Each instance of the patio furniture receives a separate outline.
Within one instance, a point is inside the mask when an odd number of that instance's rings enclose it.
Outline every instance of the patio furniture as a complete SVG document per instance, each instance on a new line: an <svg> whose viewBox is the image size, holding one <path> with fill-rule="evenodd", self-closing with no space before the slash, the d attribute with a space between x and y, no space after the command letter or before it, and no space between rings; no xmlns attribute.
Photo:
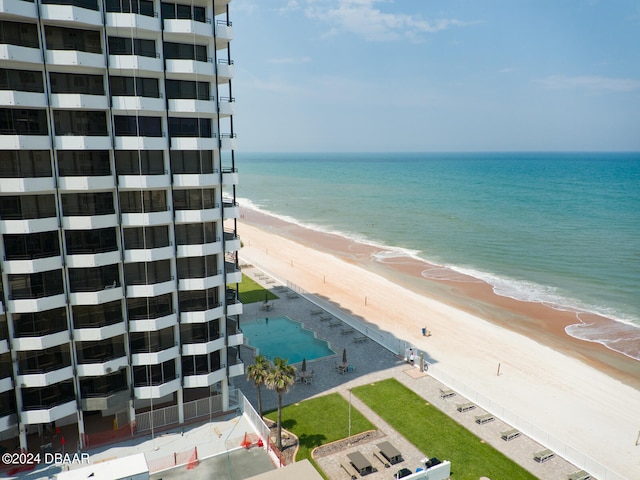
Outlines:
<svg viewBox="0 0 640 480"><path fill-rule="evenodd" d="M520 436L521 434L520 430L514 429L509 429L511 430L502 431L501 434L501 438L506 441L510 441Z"/></svg>
<svg viewBox="0 0 640 480"><path fill-rule="evenodd" d="M448 389L440 389L440 397L444 399L447 398L455 396L456 394L457 393L452 390Z"/></svg>
<svg viewBox="0 0 640 480"><path fill-rule="evenodd" d="M456 407L459 412L463 413L471 410L476 408L476 407L473 403L469 402L468 403L460 404L459 403Z"/></svg>
<svg viewBox="0 0 640 480"><path fill-rule="evenodd" d="M353 343L360 343L364 342L369 338L366 336L361 336L359 337L354 337L353 341L355 342Z"/></svg>
<svg viewBox="0 0 640 480"><path fill-rule="evenodd" d="M591 479L591 475L587 472L583 470L582 470L571 473L568 477L568 480L587 480Z"/></svg>
<svg viewBox="0 0 640 480"><path fill-rule="evenodd" d="M534 460L539 463L543 463L549 460L555 456L554 452L548 449L547 449L536 452L534 455Z"/></svg>
<svg viewBox="0 0 640 480"><path fill-rule="evenodd" d="M390 442L386 441L381 443L377 444L378 449L379 447L380 452L392 465L404 461L401 454Z"/></svg>
<svg viewBox="0 0 640 480"><path fill-rule="evenodd" d="M371 464L361 452L357 451L347 454L347 456L353 466L358 472L361 475L365 475L373 472L373 468Z"/></svg>
<svg viewBox="0 0 640 480"><path fill-rule="evenodd" d="M496 419L495 418L492 414L488 413L487 414L479 415L475 416L475 421L476 423L481 425L492 421Z"/></svg>

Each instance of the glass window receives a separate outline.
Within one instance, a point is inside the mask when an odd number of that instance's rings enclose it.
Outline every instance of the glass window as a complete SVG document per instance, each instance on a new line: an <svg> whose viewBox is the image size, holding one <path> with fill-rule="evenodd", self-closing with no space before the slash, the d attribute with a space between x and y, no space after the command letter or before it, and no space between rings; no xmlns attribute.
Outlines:
<svg viewBox="0 0 640 480"><path fill-rule="evenodd" d="M52 175L50 151L28 150L0 150L0 178L24 178L49 177Z"/></svg>
<svg viewBox="0 0 640 480"><path fill-rule="evenodd" d="M3 235L6 260L18 260L44 258L60 255L58 232L51 231L45 232L26 234L7 234Z"/></svg>
<svg viewBox="0 0 640 480"><path fill-rule="evenodd" d="M178 80L166 80L166 86L167 98L172 99L189 99L210 100L210 82L201 82Z"/></svg>
<svg viewBox="0 0 640 480"><path fill-rule="evenodd" d="M155 41L156 40L136 39L117 37L108 37L109 54L112 55L133 55L132 54L155 58L157 55Z"/></svg>
<svg viewBox="0 0 640 480"><path fill-rule="evenodd" d="M172 294L166 294L156 297L141 297L127 298L127 308L129 320L136 320L160 318L174 313L173 308L173 303Z"/></svg>
<svg viewBox="0 0 640 480"><path fill-rule="evenodd" d="M168 117L168 128L170 137L189 137L212 138L212 126L211 119L205 118L186 118Z"/></svg>
<svg viewBox="0 0 640 480"><path fill-rule="evenodd" d="M162 190L151 191L148 190L144 191L134 191L120 192L120 197L121 213L149 213L163 211L167 211L166 192Z"/></svg>
<svg viewBox="0 0 640 480"><path fill-rule="evenodd" d="M62 110L54 110L54 122L56 135L60 136L67 135L94 136L104 136L108 135L106 116L106 112L102 111L84 111Z"/></svg>
<svg viewBox="0 0 640 480"><path fill-rule="evenodd" d="M162 130L161 117L131 116L114 115L114 127L116 136L137 136L158 137L162 137Z"/></svg>
<svg viewBox="0 0 640 480"><path fill-rule="evenodd" d="M115 324L122 321L123 317L121 301L117 300L109 303L96 305L74 305L72 309L74 328L92 328Z"/></svg>
<svg viewBox="0 0 640 480"><path fill-rule="evenodd" d="M211 289L196 291L179 291L178 293L180 310L184 312L195 311L202 311L218 307L219 306L218 295L218 288L213 288Z"/></svg>
<svg viewBox="0 0 640 480"><path fill-rule="evenodd" d="M166 247L170 245L168 226L164 225L159 226L128 228L123 229L125 248L129 250L134 249L150 249Z"/></svg>
<svg viewBox="0 0 640 480"><path fill-rule="evenodd" d="M166 173L164 165L164 155L162 150L115 150L116 170L118 175L162 175Z"/></svg>
<svg viewBox="0 0 640 480"><path fill-rule="evenodd" d="M85 150L80 151L62 150L57 150L58 168L58 172L61 177L72 176L106 176L111 175L111 169L109 155L109 151Z"/></svg>
<svg viewBox="0 0 640 480"><path fill-rule="evenodd" d="M31 219L56 217L56 200L54 195L20 195L16 196L0 196L0 217L4 220Z"/></svg>
<svg viewBox="0 0 640 480"><path fill-rule="evenodd" d="M87 254L95 254L118 250L117 237L115 228L103 228L105 229L83 230L65 230L66 251L68 255Z"/></svg>
<svg viewBox="0 0 640 480"><path fill-rule="evenodd" d="M41 72L19 70L15 70L0 68L0 90L11 90L33 92L44 92L44 84L42 74Z"/></svg>
<svg viewBox="0 0 640 480"><path fill-rule="evenodd" d="M75 74L61 73L55 73L51 72L50 78L52 93L74 93L94 95L105 95L104 83L104 79L102 75Z"/></svg>
<svg viewBox="0 0 640 480"><path fill-rule="evenodd" d="M14 300L21 299L30 299L56 295L64 293L63 284L62 270L53 270L49 271L29 274L24 274L8 275L9 283L9 290L10 298Z"/></svg>
<svg viewBox="0 0 640 480"><path fill-rule="evenodd" d="M174 210L197 210L214 208L216 207L215 198L215 189L203 189L199 190L175 190L173 194Z"/></svg>
<svg viewBox="0 0 640 480"><path fill-rule="evenodd" d="M49 26L45 26L45 33L47 49L52 50L73 50L82 51L90 53L102 53L101 38L99 31L83 30Z"/></svg>
<svg viewBox="0 0 640 480"><path fill-rule="evenodd" d="M143 15L152 17L155 15L153 7L153 1L149 0L106 0L106 9L108 12L125 13L138 13Z"/></svg>
<svg viewBox="0 0 640 480"><path fill-rule="evenodd" d="M171 168L172 174L208 174L213 173L213 152L209 150L195 150L191 151L171 150L170 153Z"/></svg>
<svg viewBox="0 0 640 480"><path fill-rule="evenodd" d="M47 135L48 131L46 110L32 109L20 109L0 108L0 134L27 135Z"/></svg>
<svg viewBox="0 0 640 480"><path fill-rule="evenodd" d="M168 59L189 59L204 62L208 62L207 53L206 45L198 45L168 42L164 42L164 56Z"/></svg>
<svg viewBox="0 0 640 480"><path fill-rule="evenodd" d="M0 20L0 44L5 44L35 48L39 48L39 37L36 24L15 22Z"/></svg>
<svg viewBox="0 0 640 480"><path fill-rule="evenodd" d="M178 245L199 245L207 243L213 243L219 240L216 235L216 225L213 221L206 223L184 224L177 224L175 227L176 241Z"/></svg>
<svg viewBox="0 0 640 480"><path fill-rule="evenodd" d="M177 259L178 279L190 278L202 278L214 276L221 273L218 268L218 259L216 255L208 255L210 256L198 257L183 257Z"/></svg>
<svg viewBox="0 0 640 480"><path fill-rule="evenodd" d="M101 192L99 193L82 193L62 194L62 208L64 216L85 216L106 215L115 213L112 192Z"/></svg>
<svg viewBox="0 0 640 480"><path fill-rule="evenodd" d="M110 87L112 96L138 96L154 98L160 98L159 83L157 78L134 77L114 76L110 76Z"/></svg>
<svg viewBox="0 0 640 480"><path fill-rule="evenodd" d="M14 313L13 318L14 330L17 337L26 337L41 336L59 332L68 329L66 307L39 312L31 313Z"/></svg>
<svg viewBox="0 0 640 480"><path fill-rule="evenodd" d="M110 288L115 288L120 286L119 270L117 264L98 267L84 268L69 268L69 283L71 292L87 292L98 291Z"/></svg>

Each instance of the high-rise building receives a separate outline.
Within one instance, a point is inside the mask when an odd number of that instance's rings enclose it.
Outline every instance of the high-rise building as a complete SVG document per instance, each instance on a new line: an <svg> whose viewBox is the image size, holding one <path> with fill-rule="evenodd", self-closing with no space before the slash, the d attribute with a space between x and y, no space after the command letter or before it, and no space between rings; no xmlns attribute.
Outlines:
<svg viewBox="0 0 640 480"><path fill-rule="evenodd" d="M0 440L16 437L21 448L28 448L29 435L65 425L78 426L80 446L105 425L118 427L155 408L174 416L165 423L179 423L194 417L194 407L227 410L230 399L230 378L245 373L238 347L243 340L237 324L243 307L238 301L237 286L241 279L236 253L240 246L235 227L237 215L234 147L231 40L232 31L227 0L0 0Z"/></svg>

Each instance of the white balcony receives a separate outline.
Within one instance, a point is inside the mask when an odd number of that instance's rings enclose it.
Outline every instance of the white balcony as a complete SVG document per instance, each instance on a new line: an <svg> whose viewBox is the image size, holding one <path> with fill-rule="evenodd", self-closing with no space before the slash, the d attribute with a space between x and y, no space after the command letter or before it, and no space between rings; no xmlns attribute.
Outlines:
<svg viewBox="0 0 640 480"><path fill-rule="evenodd" d="M159 98L135 96L114 96L112 99L112 108L115 114L124 114L132 112L130 111L143 112L164 112L166 107L164 98Z"/></svg>
<svg viewBox="0 0 640 480"><path fill-rule="evenodd" d="M102 26L102 16L100 11L93 10L70 5L46 4L42 4L40 7L40 14L42 19L45 20L60 22L60 21L69 22L71 21L85 25L98 26Z"/></svg>
<svg viewBox="0 0 640 480"><path fill-rule="evenodd" d="M133 366L150 365L155 365L180 357L180 347L176 345L170 348L156 352L144 353L135 353L131 355L131 363Z"/></svg>
<svg viewBox="0 0 640 480"><path fill-rule="evenodd" d="M157 32L161 30L161 21L159 17L151 17L144 15L129 13L107 12L106 15L106 23L108 30L112 29L109 27L122 28L142 29Z"/></svg>
<svg viewBox="0 0 640 480"><path fill-rule="evenodd" d="M21 0L0 0L0 13L13 16L22 17L33 18L37 18L37 11L36 7L35 2L29 2Z"/></svg>
<svg viewBox="0 0 640 480"><path fill-rule="evenodd" d="M230 284L238 283L238 284L242 282L242 273L239 269L232 271L228 271L226 275L226 282Z"/></svg>
<svg viewBox="0 0 640 480"><path fill-rule="evenodd" d="M30 192L55 191L55 183L53 177L37 177L35 178L0 178L0 193L26 193Z"/></svg>
<svg viewBox="0 0 640 480"><path fill-rule="evenodd" d="M101 53L91 53L82 51L68 50L45 50L45 58L48 65L65 66L82 66L96 68L104 68L104 55Z"/></svg>
<svg viewBox="0 0 640 480"><path fill-rule="evenodd" d="M124 321L96 328L86 328L74 329L73 332L74 341L99 341L114 337L119 335L123 335L126 331L126 326Z"/></svg>
<svg viewBox="0 0 640 480"><path fill-rule="evenodd" d="M77 373L79 377L86 377L103 376L119 370L119 369L124 368L128 365L128 360L125 354L122 355L124 356L106 361L102 363L85 363L77 365Z"/></svg>
<svg viewBox="0 0 640 480"><path fill-rule="evenodd" d="M233 377L242 376L245 374L244 364L242 363L236 363L238 364L230 365L229 368L229 377Z"/></svg>
<svg viewBox="0 0 640 480"><path fill-rule="evenodd" d="M211 23L207 23L199 22L188 19L164 19L164 33L166 41L193 42L193 36L200 36L209 38L213 36L213 28Z"/></svg>
<svg viewBox="0 0 640 480"><path fill-rule="evenodd" d="M21 337L12 339L13 348L20 351L31 351L35 350L38 351L43 350L68 343L70 340L70 334L68 330L63 330L63 331L47 335L28 337Z"/></svg>
<svg viewBox="0 0 640 480"><path fill-rule="evenodd" d="M181 137L171 137L171 150L217 150L218 146L216 138Z"/></svg>
<svg viewBox="0 0 640 480"><path fill-rule="evenodd" d="M236 110L235 105L235 101L225 101L221 100L218 104L218 113L220 117L228 117L236 114Z"/></svg>
<svg viewBox="0 0 640 480"><path fill-rule="evenodd" d="M213 63L186 59L166 59L166 71L168 74L172 74L192 77L193 75L215 77L215 67Z"/></svg>
<svg viewBox="0 0 640 480"><path fill-rule="evenodd" d="M111 74L118 74L124 70L134 71L159 72L163 72L163 64L162 60L159 56L155 57L149 57L138 55L109 55L109 69Z"/></svg>
<svg viewBox="0 0 640 480"><path fill-rule="evenodd" d="M56 230L59 228L57 217L49 217L49 218L21 220L0 220L0 233L7 234L18 234L37 233Z"/></svg>
<svg viewBox="0 0 640 480"><path fill-rule="evenodd" d="M92 395L91 397L81 399L81 407L83 411L98 411L102 410L121 411L127 406L129 399L129 389L127 388L124 390L112 393L106 393L102 396L96 396Z"/></svg>
<svg viewBox="0 0 640 480"><path fill-rule="evenodd" d="M0 341L0 355L4 354L9 352L9 344L7 339L3 339L1 340Z"/></svg>
<svg viewBox="0 0 640 480"><path fill-rule="evenodd" d="M66 366L49 372L43 373L18 375L16 379L21 388L28 388L43 387L55 384L73 378L73 366Z"/></svg>
<svg viewBox="0 0 640 480"><path fill-rule="evenodd" d="M0 61L9 61L26 62L36 64L40 66L42 65L42 54L40 48L34 48L14 45L6 44L0 44Z"/></svg>
<svg viewBox="0 0 640 480"><path fill-rule="evenodd" d="M223 317L224 313L224 310L222 306L219 306L208 310L188 312L181 312L180 317L180 323L204 323Z"/></svg>
<svg viewBox="0 0 640 480"><path fill-rule="evenodd" d="M8 310L14 313L25 313L40 312L64 307L66 304L66 296L62 294L47 297L32 299L9 300L7 306Z"/></svg>
<svg viewBox="0 0 640 480"><path fill-rule="evenodd" d="M50 408L51 409L31 410L23 410L21 413L21 419L24 424L35 424L50 423L60 419L77 413L76 400L71 400L67 402Z"/></svg>
<svg viewBox="0 0 640 480"><path fill-rule="evenodd" d="M220 208L211 208L213 209L195 210L175 210L175 223L196 223L217 221L221 219L221 212Z"/></svg>
<svg viewBox="0 0 640 480"><path fill-rule="evenodd" d="M224 279L221 273L220 274L204 278L193 278L183 279L179 280L179 290L203 290L220 286L224 285Z"/></svg>
<svg viewBox="0 0 640 480"><path fill-rule="evenodd" d="M122 175L118 176L118 185L120 189L148 189L167 188L171 185L169 173L162 175Z"/></svg>
<svg viewBox="0 0 640 480"><path fill-rule="evenodd" d="M108 96L102 95L72 94L67 93L63 94L51 94L51 104L52 108L69 109L80 109L107 110L109 107Z"/></svg>
<svg viewBox="0 0 640 480"><path fill-rule="evenodd" d="M12 274L26 274L42 272L62 268L62 257L60 255L51 257L23 260L7 260L4 264L3 273Z"/></svg>
<svg viewBox="0 0 640 480"><path fill-rule="evenodd" d="M17 414L13 413L0 417L0 432L4 432L13 429L17 432Z"/></svg>
<svg viewBox="0 0 640 480"><path fill-rule="evenodd" d="M217 174L212 173L210 174L173 174L173 185L175 188L180 187L207 187L219 185L219 179Z"/></svg>
<svg viewBox="0 0 640 480"><path fill-rule="evenodd" d="M123 227L134 226L147 226L168 224L172 222L173 216L171 210L147 213L126 213L121 215L121 224Z"/></svg>
<svg viewBox="0 0 640 480"><path fill-rule="evenodd" d="M0 380L0 393L4 393L4 392L13 390L14 388L12 378L10 374L8 377L2 378ZM8 372L3 372L6 373Z"/></svg>
<svg viewBox="0 0 640 480"><path fill-rule="evenodd" d="M107 136L94 136L72 135L65 135L63 136L55 136L54 139L55 148L65 150L107 150L111 149L112 142L111 141L111 137Z"/></svg>
<svg viewBox="0 0 640 480"><path fill-rule="evenodd" d="M83 216L66 216L62 218L62 224L64 229L73 230L91 230L118 226L118 218L117 214L105 214L107 215Z"/></svg>
<svg viewBox="0 0 640 480"><path fill-rule="evenodd" d="M168 148L168 144L167 137L153 137L131 136L116 136L114 139L114 145L116 150L162 150Z"/></svg>
<svg viewBox="0 0 640 480"><path fill-rule="evenodd" d="M76 191L99 190L111 189L115 187L115 179L113 175L107 176L79 176L59 177L58 184L59 189L63 190Z"/></svg>
<svg viewBox="0 0 640 480"><path fill-rule="evenodd" d="M233 150L237 149L237 140L235 134L234 135L226 134L222 134L220 140L220 148L223 150Z"/></svg>
<svg viewBox="0 0 640 480"><path fill-rule="evenodd" d="M225 341L224 337L222 337L208 342L185 344L182 345L182 356L199 355L206 355L213 352L223 349L225 346Z"/></svg>
<svg viewBox="0 0 640 480"><path fill-rule="evenodd" d="M143 319L129 320L129 332L146 332L150 331L152 332L161 330L168 327L176 325L178 321L178 317L176 313L171 313L173 314L153 319Z"/></svg>
<svg viewBox="0 0 640 480"><path fill-rule="evenodd" d="M223 83L227 82L234 77L234 67L233 63L221 62L216 63L216 71L218 83Z"/></svg>
<svg viewBox="0 0 640 480"><path fill-rule="evenodd" d="M77 254L66 256L66 266L70 268L79 268L100 267L113 264L120 262L120 253L117 249L113 251L91 254Z"/></svg>
<svg viewBox="0 0 640 480"><path fill-rule="evenodd" d="M2 145L2 149L9 150L49 150L51 147L51 141L48 135L6 135L0 134L0 145Z"/></svg>
<svg viewBox="0 0 640 480"><path fill-rule="evenodd" d="M222 21L218 21L215 25L215 31L216 41L222 41L225 45L231 41L233 37L233 30L231 25L226 22Z"/></svg>
<svg viewBox="0 0 640 480"><path fill-rule="evenodd" d="M175 290L175 280L168 280L170 281L147 285L132 285L128 286L126 291L127 297L154 297L170 293Z"/></svg>
<svg viewBox="0 0 640 480"><path fill-rule="evenodd" d="M211 100L181 99L169 99L169 112L174 113L200 113L206 115L211 115L215 114L215 102Z"/></svg>
<svg viewBox="0 0 640 480"><path fill-rule="evenodd" d="M239 210L239 206L236 204L226 203L225 201L224 205L223 214L224 219L228 219L239 218L240 214Z"/></svg>
<svg viewBox="0 0 640 480"><path fill-rule="evenodd" d="M235 171L223 171L222 176L222 181L223 185L229 186L230 185L238 185L239 180L239 176L237 171L233 170Z"/></svg>
<svg viewBox="0 0 640 480"><path fill-rule="evenodd" d="M170 245L169 246L158 248L145 249L125 250L124 257L125 262L149 262L174 258L174 247Z"/></svg>
<svg viewBox="0 0 640 480"><path fill-rule="evenodd" d="M6 90L4 91L0 91L0 105L5 106L12 106L33 107L46 108L47 106L46 97L44 93L17 91L10 91Z"/></svg>
<svg viewBox="0 0 640 480"><path fill-rule="evenodd" d="M115 287L111 288L107 288L103 290L94 292L77 292L69 294L69 303L72 305L97 305L115 301L121 299L123 295L123 291L122 287Z"/></svg>
<svg viewBox="0 0 640 480"><path fill-rule="evenodd" d="M225 232L225 236L224 249L225 253L235 252L241 250L241 241L239 237L235 236L229 235Z"/></svg>
<svg viewBox="0 0 640 480"><path fill-rule="evenodd" d="M213 372L207 374L195 375L189 375L184 377L184 388L197 388L208 387L217 383L225 379L226 375L226 371L224 367Z"/></svg>
<svg viewBox="0 0 640 480"><path fill-rule="evenodd" d="M231 347L241 345L243 345L244 341L243 335L242 332L241 332L234 334L230 334L228 337L228 346ZM234 304L234 305L238 305L239 304Z"/></svg>
<svg viewBox="0 0 640 480"><path fill-rule="evenodd" d="M193 245L179 245L177 248L177 257L194 257L210 255L222 253L222 242L216 242L212 243Z"/></svg>
<svg viewBox="0 0 640 480"><path fill-rule="evenodd" d="M229 304L227 306L227 315L231 316L235 315L239 315L243 313L243 304L239 302L235 302L237 303Z"/></svg>
<svg viewBox="0 0 640 480"><path fill-rule="evenodd" d="M134 387L134 395L136 399L142 399L161 398L175 392L180 389L180 379L176 378L160 385L140 387Z"/></svg>

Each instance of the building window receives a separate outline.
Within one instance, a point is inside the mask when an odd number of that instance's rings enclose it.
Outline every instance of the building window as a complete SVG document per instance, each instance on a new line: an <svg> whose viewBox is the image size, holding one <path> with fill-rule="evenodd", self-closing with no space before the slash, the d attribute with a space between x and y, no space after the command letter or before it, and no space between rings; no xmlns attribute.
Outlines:
<svg viewBox="0 0 640 480"><path fill-rule="evenodd" d="M199 245L209 243L213 243L219 241L216 234L216 225L213 221L207 223L185 224L179 224L175 225L176 245Z"/></svg>
<svg viewBox="0 0 640 480"><path fill-rule="evenodd" d="M0 178L25 178L48 177L52 176L50 152L46 150L0 150Z"/></svg>
<svg viewBox="0 0 640 480"><path fill-rule="evenodd" d="M82 268L69 268L69 283L71 292L92 292L99 291L110 288L115 288L120 286L119 268L117 264L113 264L100 267Z"/></svg>
<svg viewBox="0 0 640 480"><path fill-rule="evenodd" d="M64 293L63 285L62 270L53 270L37 273L8 275L10 298L14 300L25 299L33 299L56 295Z"/></svg>
<svg viewBox="0 0 640 480"><path fill-rule="evenodd" d="M61 177L86 176L107 176L111 175L111 168L109 156L109 151L103 150L84 150L80 151L62 150L57 150L58 172Z"/></svg>
<svg viewBox="0 0 640 480"><path fill-rule="evenodd" d="M170 245L169 234L167 225L162 225L160 226L128 228L123 229L124 242L126 250L143 249L150 249L166 247Z"/></svg>
<svg viewBox="0 0 640 480"><path fill-rule="evenodd" d="M0 44L6 44L34 48L39 48L38 33L36 24L15 22L0 20Z"/></svg>
<svg viewBox="0 0 640 480"><path fill-rule="evenodd" d="M114 373L97 377L90 377L80 378L80 384L81 398L85 399L90 398L98 398L112 395L119 392L128 390L127 375L126 369L122 369Z"/></svg>
<svg viewBox="0 0 640 480"><path fill-rule="evenodd" d="M214 172L213 152L209 150L171 150L170 153L171 168L172 174L210 174Z"/></svg>
<svg viewBox="0 0 640 480"><path fill-rule="evenodd" d="M100 75L76 74L64 73L49 73L52 93L57 94L64 94L69 93L95 95L105 95L104 82L104 77Z"/></svg>
<svg viewBox="0 0 640 480"><path fill-rule="evenodd" d="M0 417L5 417L17 413L16 405L15 400L15 394L14 390L10 390L2 393L0 393ZM12 371L11 363L9 358L9 363L8 363L0 359L0 369L8 375L10 375ZM7 354L0 355L0 358L11 355L7 353Z"/></svg>
<svg viewBox="0 0 640 480"><path fill-rule="evenodd" d="M133 366L134 386L137 387L159 385L166 383L176 378L175 360L172 359L161 364L151 365Z"/></svg>
<svg viewBox="0 0 640 480"><path fill-rule="evenodd" d="M207 21L205 16L206 12L204 7L164 2L161 3L161 11L162 19L186 19L204 23Z"/></svg>
<svg viewBox="0 0 640 480"><path fill-rule="evenodd" d="M57 136L69 135L92 136L108 136L106 117L106 112L102 111L84 111L62 110L56 110L54 113L54 119L55 131Z"/></svg>
<svg viewBox="0 0 640 480"><path fill-rule="evenodd" d="M128 317L130 321L133 320L154 319L159 318L173 314L173 301L172 294L167 294L155 297L147 297L127 298L127 305Z"/></svg>
<svg viewBox="0 0 640 480"><path fill-rule="evenodd" d="M42 0L43 4L70 5L75 6L92 10L98 11L99 9L97 0Z"/></svg>
<svg viewBox="0 0 640 480"><path fill-rule="evenodd" d="M153 1L149 0L106 0L106 8L107 12L122 13L132 13L139 14L151 17L155 16L153 5Z"/></svg>
<svg viewBox="0 0 640 480"><path fill-rule="evenodd" d="M21 394L23 402L23 409L27 411L32 410L38 410L49 409L65 403L75 402L76 398L74 388L73 379L65 381L44 387L28 388L21 388Z"/></svg>
<svg viewBox="0 0 640 480"><path fill-rule="evenodd" d="M210 353L209 355L200 355L186 356L182 357L182 372L183 376L208 374L209 373L221 369L220 356L220 351Z"/></svg>
<svg viewBox="0 0 640 480"><path fill-rule="evenodd" d="M124 266L126 286L137 285L149 285L166 282L171 280L171 270L170 259L151 262L147 262L127 263Z"/></svg>
<svg viewBox="0 0 640 480"><path fill-rule="evenodd" d="M34 71L16 70L0 68L0 90L9 90L44 93L44 84L42 74L41 72Z"/></svg>
<svg viewBox="0 0 640 480"><path fill-rule="evenodd" d="M131 353L133 354L140 353L146 353L157 352L171 348L176 345L174 334L173 327L168 327L159 331L147 332L131 332L129 336Z"/></svg>
<svg viewBox="0 0 640 480"><path fill-rule="evenodd" d="M168 128L170 137L189 137L212 138L212 124L211 119L205 118L184 118L168 117Z"/></svg>
<svg viewBox="0 0 640 480"><path fill-rule="evenodd" d="M97 305L74 305L72 309L74 328L78 329L83 328L97 328L122 322L123 318L121 300Z"/></svg>
<svg viewBox="0 0 640 480"><path fill-rule="evenodd" d="M126 356L124 335L118 336L98 341L90 341L76 342L76 350L79 364L104 363L108 361Z"/></svg>
<svg viewBox="0 0 640 480"><path fill-rule="evenodd" d="M116 169L117 175L162 175L166 173L164 166L164 155L162 150L115 150Z"/></svg>
<svg viewBox="0 0 640 480"><path fill-rule="evenodd" d="M207 54L207 49L206 45L198 45L168 42L164 42L164 55L166 59L185 59L206 62L208 61Z"/></svg>
<svg viewBox="0 0 640 480"><path fill-rule="evenodd" d="M45 232L26 234L7 234L3 235L6 260L22 260L29 259L46 258L60 255L59 239L57 230L56 231Z"/></svg>
<svg viewBox="0 0 640 480"><path fill-rule="evenodd" d="M31 313L13 313L13 319L14 331L16 337L35 337L47 335L63 331L68 329L66 307L39 312Z"/></svg>
<svg viewBox="0 0 640 480"><path fill-rule="evenodd" d="M199 210L216 208L215 197L215 189L203 189L201 190L175 190L173 195L174 207L175 210Z"/></svg>
<svg viewBox="0 0 640 480"><path fill-rule="evenodd" d="M120 192L120 199L121 213L149 213L154 212L167 211L166 193L164 190L150 191L134 191Z"/></svg>
<svg viewBox="0 0 640 480"><path fill-rule="evenodd" d="M50 348L40 351L36 350L24 351L18 351L18 369L20 375L45 373L71 366L71 358L69 344L62 345Z"/></svg>
<svg viewBox="0 0 640 480"><path fill-rule="evenodd" d="M62 204L63 216L93 216L114 214L115 212L113 201L113 196L111 192L102 192L98 193L84 193L62 194Z"/></svg>
<svg viewBox="0 0 640 480"><path fill-rule="evenodd" d="M180 311L184 312L197 311L202 311L218 307L220 304L218 297L218 288L212 288L211 289L195 291L179 291L178 294Z"/></svg>
<svg viewBox="0 0 640 480"><path fill-rule="evenodd" d="M117 239L115 227L90 230L65 230L66 249L67 255L91 254L95 254L119 250L118 249Z"/></svg>
<svg viewBox="0 0 640 480"><path fill-rule="evenodd" d="M162 137L162 126L161 117L127 116L115 115L114 120L115 136L133 136L156 137Z"/></svg>
<svg viewBox="0 0 640 480"><path fill-rule="evenodd" d="M56 200L54 195L21 195L17 196L0 196L0 217L4 220L19 220L34 219L56 217Z"/></svg>
<svg viewBox="0 0 640 480"><path fill-rule="evenodd" d="M160 98L159 81L157 78L136 77L116 76L110 76L110 90L112 96L137 96L153 98Z"/></svg>
<svg viewBox="0 0 640 480"><path fill-rule="evenodd" d="M46 45L48 50L72 50L98 54L102 53L101 38L100 32L96 31L49 26L45 26Z"/></svg>
<svg viewBox="0 0 640 480"><path fill-rule="evenodd" d="M108 37L109 55L138 55L147 57L156 58L157 56L155 40L139 39L134 39L123 37Z"/></svg>
<svg viewBox="0 0 640 480"><path fill-rule="evenodd" d="M168 99L189 99L210 100L210 82L203 82L180 80L166 80L166 91Z"/></svg>
<svg viewBox="0 0 640 480"><path fill-rule="evenodd" d="M218 267L218 258L215 254L202 257L183 257L177 259L178 279L192 278L204 278L214 276L221 273Z"/></svg>
<svg viewBox="0 0 640 480"><path fill-rule="evenodd" d="M180 336L182 344L204 343L212 341L220 338L220 332L219 325L220 321L217 319L206 323L186 324L180 324Z"/></svg>
<svg viewBox="0 0 640 480"><path fill-rule="evenodd" d="M48 135L48 131L46 110L32 109L16 109L0 108L0 134L19 135Z"/></svg>

